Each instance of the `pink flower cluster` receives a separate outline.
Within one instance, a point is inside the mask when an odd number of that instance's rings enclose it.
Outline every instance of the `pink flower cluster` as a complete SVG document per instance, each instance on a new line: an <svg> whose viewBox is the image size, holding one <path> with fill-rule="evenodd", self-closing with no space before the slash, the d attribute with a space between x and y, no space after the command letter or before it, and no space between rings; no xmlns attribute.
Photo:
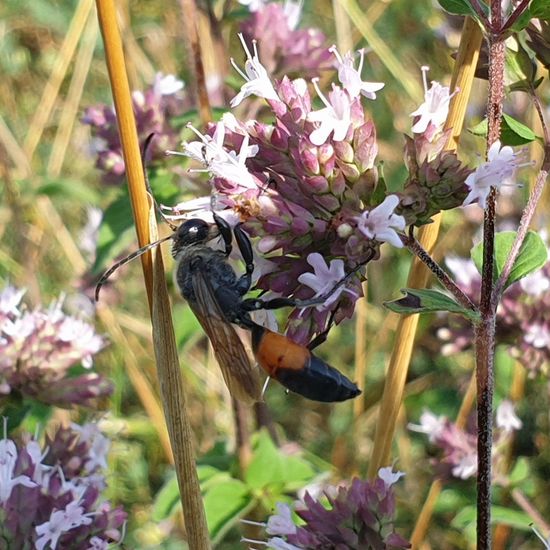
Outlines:
<svg viewBox="0 0 550 550"><path fill-rule="evenodd" d="M58 428L52 437L48 437L43 448L35 438L25 436L19 441L10 440L6 434L0 441L0 533L8 548L34 548L38 550L64 548L79 550L106 550L112 542L120 542L122 538L121 529L126 519L126 513L120 508L112 508L109 502L100 500L100 493L105 487L105 480L100 470L106 466L106 457L110 442L99 430L96 424L87 424L82 426L74 425L70 428Z"/></svg>
<svg viewBox="0 0 550 550"><path fill-rule="evenodd" d="M367 548L409 548L410 544L394 530L395 513L395 498L392 487L404 473L394 472L389 467L380 469L378 477L371 481L353 480L349 486L327 487L324 492L326 505L315 499L307 491L302 501L295 504L294 512L302 521L298 524L293 520L291 507L280 502L277 506L277 514L271 516L265 526L267 534L271 536L266 542L245 539L246 542L265 545L269 548L284 550L298 550L303 549L320 550L329 548L357 550Z"/></svg>
<svg viewBox="0 0 550 550"><path fill-rule="evenodd" d="M201 141L184 144L184 153L203 164L211 175L217 204L236 212L251 235L258 238L257 248L269 261L257 284L258 288L282 295L303 298L319 295L334 282L334 275L353 271L378 254L379 243L386 241L402 246L396 231L404 228L405 220L394 212L398 202L395 197L380 197L370 209L363 206L372 203L378 177L374 165L377 149L374 125L361 105L362 94L372 98L383 84L363 82L354 68L352 58L336 56L347 69L341 71L342 87L334 85L327 99L314 84L325 107L315 112L305 81L285 78L273 84L261 63L255 46L252 52L245 46L247 60L243 76L247 81L236 98L235 105L252 94L266 98L274 116L273 124L251 121L244 124L228 113L205 137L198 133ZM326 307L294 312L291 317L289 330L295 340L304 342L325 327L330 312ZM338 307L335 320L339 321L353 312L354 302L361 294L360 276L356 275L342 290L338 300L332 299L331 304ZM298 277L308 273L315 276L316 281Z"/></svg>
<svg viewBox="0 0 550 550"><path fill-rule="evenodd" d="M111 384L97 373L79 374L74 375L70 372L72 368L80 365L86 369L91 369L93 357L106 345L104 339L95 332L93 326L77 318L66 315L61 310L62 300L59 300L46 309L26 310L20 303L24 292L8 285L0 293L0 398L6 398L13 393L32 398L44 403L65 407L75 404L90 406L100 397L108 395L112 392Z"/></svg>

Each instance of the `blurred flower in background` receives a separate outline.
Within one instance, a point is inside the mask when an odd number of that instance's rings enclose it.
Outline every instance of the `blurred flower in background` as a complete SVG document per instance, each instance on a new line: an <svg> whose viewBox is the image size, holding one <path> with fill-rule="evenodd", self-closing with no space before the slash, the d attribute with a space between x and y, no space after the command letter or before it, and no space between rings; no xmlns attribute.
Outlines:
<svg viewBox="0 0 550 550"><path fill-rule="evenodd" d="M175 127L173 119L191 106L186 102L183 82L177 79L172 75L163 75L158 72L152 85L145 92L137 91L132 92L133 109L136 121L139 142L143 143L150 134L154 133L155 137L147 153L147 161L161 160L165 161L165 151L176 146L179 141L179 130ZM99 105L86 108L81 121L91 127L92 143L92 151L96 156L96 167L102 172L103 182L111 184L119 184L124 181L125 167L117 125L114 107L107 105Z"/></svg>
<svg viewBox="0 0 550 550"><path fill-rule="evenodd" d="M109 502L101 500L100 494L107 484L101 470L107 467L106 458L110 442L99 430L97 424L73 425L69 428L58 427L52 436L47 436L43 446L33 437L26 435L17 440L8 439L6 433L0 441L0 533L8 548L34 548L38 550L62 548L81 549L107 549L110 543L121 542L126 513L120 508L113 508Z"/></svg>
<svg viewBox="0 0 550 550"><path fill-rule="evenodd" d="M31 311L21 304L24 291L8 286L0 291L0 400L11 395L30 397L44 403L65 407L76 405L92 406L99 398L110 394L112 390L111 384L103 377L95 373L79 374L74 372L74 368L79 367L89 370L93 364L93 358L106 344L103 337L95 333L93 326L76 317L66 315L61 311L63 299L56 300L48 309L38 308Z"/></svg>
<svg viewBox="0 0 550 550"><path fill-rule="evenodd" d="M294 2L287 0L283 3L242 2L242 4L248 3L251 14L241 25L240 30L249 49L255 40L261 43L261 55L263 65L272 76L281 79L284 75L310 78L331 67L331 57L324 33L317 28L297 28L301 14L302 2Z"/></svg>
<svg viewBox="0 0 550 550"><path fill-rule="evenodd" d="M538 271L511 285L505 292L497 312L497 343L508 345L512 355L533 375L539 372L547 373L550 362L550 261ZM470 324L460 316L445 316L444 325L439 328L436 335L444 342L442 353L448 356L472 347L474 339L473 330ZM481 277L471 259L449 258L447 264L460 288L474 301L478 300L481 287Z"/></svg>
<svg viewBox="0 0 550 550"><path fill-rule="evenodd" d="M441 451L442 456L431 460L439 476L448 478L453 477L463 480L477 476L477 431L474 426L469 426L465 429L461 428L443 416L437 416L428 410L424 410L420 418L420 424L409 423L408 429L428 436L429 442ZM522 428L522 422L516 414L514 404L508 400L503 400L497 408L495 418L496 425L492 457L495 467L493 473L496 482L507 472L501 472L498 466L499 460L503 455L504 448L510 441L512 433Z"/></svg>

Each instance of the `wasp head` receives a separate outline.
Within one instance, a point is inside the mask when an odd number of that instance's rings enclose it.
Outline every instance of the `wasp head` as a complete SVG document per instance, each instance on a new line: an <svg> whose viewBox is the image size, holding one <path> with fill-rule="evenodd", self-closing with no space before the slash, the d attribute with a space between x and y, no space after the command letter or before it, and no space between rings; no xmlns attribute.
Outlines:
<svg viewBox="0 0 550 550"><path fill-rule="evenodd" d="M177 229L173 238L172 255L175 259L181 251L186 247L205 243L217 236L219 234L219 230L215 224L210 224L201 219L191 219L182 223Z"/></svg>

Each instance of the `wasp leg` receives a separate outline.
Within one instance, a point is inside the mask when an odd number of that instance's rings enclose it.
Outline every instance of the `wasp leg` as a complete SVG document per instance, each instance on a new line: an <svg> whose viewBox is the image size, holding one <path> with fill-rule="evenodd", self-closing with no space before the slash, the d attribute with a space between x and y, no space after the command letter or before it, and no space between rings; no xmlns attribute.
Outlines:
<svg viewBox="0 0 550 550"><path fill-rule="evenodd" d="M305 300L290 298L276 298L265 300L258 298L243 299L242 306L245 311L254 311L262 309L266 309L270 310L274 309L278 309L286 307L292 307L303 308L322 304L332 295L334 291L342 285L354 273L351 273L334 286L329 292L324 295Z"/></svg>
<svg viewBox="0 0 550 550"><path fill-rule="evenodd" d="M338 310L337 306L331 313L327 324L325 329L320 333L309 343L307 347L311 351L326 341L328 335L334 323L335 314Z"/></svg>
<svg viewBox="0 0 550 550"><path fill-rule="evenodd" d="M246 294L250 289L252 282L252 274L254 270L253 252L251 243L248 236L241 227L242 224L237 224L234 229L234 233L240 253L245 263L245 272L239 280L237 284L237 288L242 295Z"/></svg>
<svg viewBox="0 0 550 550"><path fill-rule="evenodd" d="M222 218L213 212L214 220L222 237L224 244L224 252L226 257L228 257L232 250L232 233L230 225Z"/></svg>

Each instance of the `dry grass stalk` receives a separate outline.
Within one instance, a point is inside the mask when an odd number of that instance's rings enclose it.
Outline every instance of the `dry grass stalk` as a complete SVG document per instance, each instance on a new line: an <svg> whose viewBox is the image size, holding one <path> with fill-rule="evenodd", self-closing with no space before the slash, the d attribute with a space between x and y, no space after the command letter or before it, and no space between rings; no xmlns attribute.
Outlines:
<svg viewBox="0 0 550 550"><path fill-rule="evenodd" d="M156 260L153 273L150 254L144 254L142 263L151 313L153 329L153 341L163 404L172 447L190 548L201 550L210 548L207 525L196 469L191 430L183 392L183 386L177 353L169 300L166 287L161 251L158 247L155 253ZM106 58L122 144L130 195L140 247L149 242L150 226L155 216L151 216L145 185L139 145L125 65L121 39L116 22L116 12L113 0L97 0L98 16L105 46Z"/></svg>
<svg viewBox="0 0 550 550"><path fill-rule="evenodd" d="M70 62L74 54L93 5L93 0L82 0L78 4L69 28L52 69L51 75L45 87L40 101L35 111L35 115L29 127L23 148L30 162L47 123L58 96L59 90L64 79Z"/></svg>

